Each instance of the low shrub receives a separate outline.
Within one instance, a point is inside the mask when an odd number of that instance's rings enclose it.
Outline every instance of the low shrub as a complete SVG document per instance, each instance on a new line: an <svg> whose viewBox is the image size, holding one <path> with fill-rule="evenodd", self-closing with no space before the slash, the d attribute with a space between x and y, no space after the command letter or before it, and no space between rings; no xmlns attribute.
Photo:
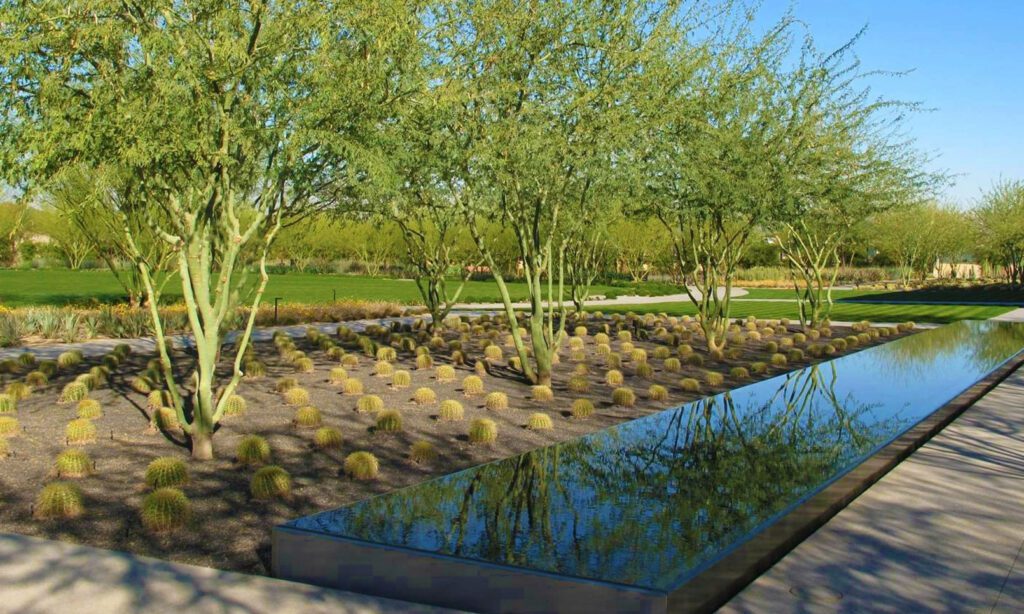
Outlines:
<svg viewBox="0 0 1024 614"><path fill-rule="evenodd" d="M376 457L372 453L365 451L357 451L346 456L343 463L343 469L345 474L354 479L359 480L371 480L376 478L379 473L379 463Z"/></svg>
<svg viewBox="0 0 1024 614"><path fill-rule="evenodd" d="M160 488L149 494L144 498L140 512L140 517L143 524L149 531L160 533L172 531L184 527L190 522L192 515L191 503L182 491L176 488L166 487Z"/></svg>
<svg viewBox="0 0 1024 614"><path fill-rule="evenodd" d="M270 462L271 458L271 448L266 439L258 435L247 435L242 438L238 445L236 452L236 459L238 463L247 466L252 466L264 464Z"/></svg>
<svg viewBox="0 0 1024 614"><path fill-rule="evenodd" d="M550 417L546 414L538 412L530 415L527 421L527 428L531 430L549 430L553 429L553 423Z"/></svg>
<svg viewBox="0 0 1024 614"><path fill-rule="evenodd" d="M611 396L613 404L622 407L634 407L636 398L632 389L625 387L619 387L614 390L613 391Z"/></svg>
<svg viewBox="0 0 1024 614"><path fill-rule="evenodd" d="M496 441L498 433L497 426L494 421L485 418L481 418L473 421L469 427L468 436L471 443L478 444L490 444Z"/></svg>
<svg viewBox="0 0 1024 614"><path fill-rule="evenodd" d="M34 505L33 514L37 519L71 519L81 516L85 511L83 497L79 488L70 482L55 481L46 485L39 494Z"/></svg>
<svg viewBox="0 0 1024 614"><path fill-rule="evenodd" d="M258 469L253 476L250 485L250 491L254 499L265 500L277 498L287 498L291 492L291 478L287 471L280 467L271 465Z"/></svg>
<svg viewBox="0 0 1024 614"><path fill-rule="evenodd" d="M175 457L160 457L150 462L145 472L144 480L147 487L153 489L182 486L189 482L189 472L184 461Z"/></svg>

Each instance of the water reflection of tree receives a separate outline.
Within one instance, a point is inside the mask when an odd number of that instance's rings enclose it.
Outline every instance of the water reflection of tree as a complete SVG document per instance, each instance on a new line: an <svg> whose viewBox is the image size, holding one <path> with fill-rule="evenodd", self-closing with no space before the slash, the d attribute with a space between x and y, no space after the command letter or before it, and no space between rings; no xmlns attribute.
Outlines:
<svg viewBox="0 0 1024 614"><path fill-rule="evenodd" d="M922 376L938 368L948 368L951 361L961 361L964 367L983 372L987 372L1019 351L1024 344L1024 326L1018 323L991 321L975 322L962 321L914 334L872 349L872 358L892 366L908 376Z"/></svg>
<svg viewBox="0 0 1024 614"><path fill-rule="evenodd" d="M316 519L349 536L575 575L664 588L678 582L680 576L836 474L843 467L894 433L895 421L875 422L869 408L837 397L835 368L814 368L791 375L776 390L755 395L741 391L700 401L578 440L487 465L364 502Z"/></svg>

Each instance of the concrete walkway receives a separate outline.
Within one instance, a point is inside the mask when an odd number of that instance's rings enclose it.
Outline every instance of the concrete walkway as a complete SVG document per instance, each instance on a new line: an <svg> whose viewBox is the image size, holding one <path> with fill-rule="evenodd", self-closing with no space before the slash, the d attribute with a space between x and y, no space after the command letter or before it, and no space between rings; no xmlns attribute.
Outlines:
<svg viewBox="0 0 1024 614"><path fill-rule="evenodd" d="M684 302L689 303L691 299L686 293L650 296L621 295L613 299L595 299L586 301L586 307L626 305L637 305ZM504 309L504 304L499 302L493 303L464 303L456 306L454 310L461 311L471 309L486 311ZM747 289L733 288L731 294L734 299L748 294ZM525 309L531 307L529 302L517 302L512 304L514 309ZM701 293L694 288L694 295L699 299ZM719 288L718 294L724 297L724 288ZM564 303L571 307L572 302L568 300Z"/></svg>
<svg viewBox="0 0 1024 614"><path fill-rule="evenodd" d="M17 535L0 534L0 612L15 614L48 614L56 612L72 612L76 614L169 613L208 614L261 613L346 614L437 613L443 611L431 607L323 588L264 577L247 575L181 564L89 547Z"/></svg>
<svg viewBox="0 0 1024 614"><path fill-rule="evenodd" d="M731 614L746 613L893 612L1024 612L1024 438L1024 369L1015 373L867 491L732 600L720 611Z"/></svg>

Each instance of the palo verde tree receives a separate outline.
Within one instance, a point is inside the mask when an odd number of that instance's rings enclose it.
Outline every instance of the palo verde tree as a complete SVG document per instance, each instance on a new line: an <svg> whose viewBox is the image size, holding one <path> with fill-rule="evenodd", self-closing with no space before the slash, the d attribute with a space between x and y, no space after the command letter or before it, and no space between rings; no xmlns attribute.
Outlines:
<svg viewBox="0 0 1024 614"><path fill-rule="evenodd" d="M900 138L902 120L918 105L870 98L870 89L861 85L864 77L878 73L860 71L860 64L851 54L859 35L834 52L824 55L818 53L809 39L805 42L800 62L790 74L788 90L794 127L790 132L798 150L788 155L792 177L781 185L789 187L783 198L788 207L769 224L773 238L792 274L802 325L817 328L830 314L832 303L831 291L839 272L840 250L863 219L895 207L922 201L943 178L940 174L923 172L921 156L912 148L912 141Z"/></svg>
<svg viewBox="0 0 1024 614"><path fill-rule="evenodd" d="M731 16L730 25L701 40L682 36L648 72L653 83L644 88L659 95L649 97L642 112L654 118L635 157L641 191L640 213L657 217L669 232L679 268L688 276L686 290L698 313L698 319L710 351L722 350L726 343L733 277L756 228L775 218L785 206L785 182L789 180L794 155L799 152L794 133L800 121L789 112L788 77L784 65L791 46L790 22L786 19L763 36L752 34L749 13Z"/></svg>
<svg viewBox="0 0 1024 614"><path fill-rule="evenodd" d="M392 86L415 12L405 3L318 2L301 4L264 0L126 3L113 0L41 0L33 3L0 3L0 105L0 168L10 169L10 183L43 189L71 165L115 171L121 188L102 201L125 222L121 228L148 295L165 385L196 459L213 458L213 436L229 398L241 380L243 358L266 282L265 257L283 221L297 212L328 205L317 198L325 184L372 167L373 129L402 94ZM150 221L160 239L173 250L172 270L180 283L195 349L192 376L178 382L158 309L154 276L127 222L136 216ZM230 375L220 382L216 372L226 329L244 298L250 312L234 348ZM254 263L260 277L254 289L244 296L246 264Z"/></svg>
<svg viewBox="0 0 1024 614"><path fill-rule="evenodd" d="M1024 181L1016 180L1001 180L985 193L980 204L974 212L982 255L994 264L1003 268L1006 278L1014 288L1024 287Z"/></svg>
<svg viewBox="0 0 1024 614"><path fill-rule="evenodd" d="M431 316L431 327L436 330L457 303L479 259L468 232L462 212L455 205L453 173L457 168L459 154L453 150L457 144L445 138L444 123L450 117L444 88L425 89L426 72L407 75L411 81L418 78L415 88L424 90L387 128L383 137L389 172L380 174L378 184L366 186L365 195L357 200L371 213L394 224L400 232L404 264L411 271L424 305Z"/></svg>
<svg viewBox="0 0 1024 614"><path fill-rule="evenodd" d="M496 280L510 322L517 322L509 293L485 230L487 222L497 222L512 232L529 297L526 325L532 348L532 357L515 325L511 330L525 378L535 383L550 384L552 357L565 336L564 274L563 249L559 239L570 206L574 215L586 217L597 187L615 171L614 152L631 132L631 116L622 98L650 46L672 19L671 6L632 1L612 5L597 1L516 2L464 0L442 5L433 21L440 24L430 47L437 53L432 63L435 87L448 102L451 113L442 133L463 152L451 177L453 201L463 214L480 254Z"/></svg>

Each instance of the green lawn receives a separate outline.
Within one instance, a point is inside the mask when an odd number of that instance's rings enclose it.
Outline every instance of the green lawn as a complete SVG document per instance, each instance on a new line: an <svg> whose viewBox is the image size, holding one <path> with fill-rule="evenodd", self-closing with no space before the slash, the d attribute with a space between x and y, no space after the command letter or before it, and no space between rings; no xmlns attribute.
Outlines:
<svg viewBox="0 0 1024 614"><path fill-rule="evenodd" d="M743 299L795 299L795 293L793 289L789 288L750 288L745 290L749 293L740 298ZM832 292L833 300L845 298L866 297L871 295L887 293L892 294L892 292L887 290L857 289L837 289Z"/></svg>
<svg viewBox="0 0 1024 614"><path fill-rule="evenodd" d="M950 304L995 303L999 302L1024 304L1024 291L999 285L969 287L945 287L941 286L909 290L862 289L838 289L833 291L833 300L851 299L872 300L888 303L946 303ZM751 288L741 299L795 299L795 292L790 288Z"/></svg>
<svg viewBox="0 0 1024 614"><path fill-rule="evenodd" d="M1010 307L997 306L896 304L869 304L841 303L834 306L832 319L838 321L854 321L867 320L875 322L897 322L906 321L942 323L967 319L987 319L1009 311ZM785 317L793 319L797 317L797 303L772 302L751 300L732 302L732 317L744 317L751 315L759 318L776 319ZM691 303L674 302L633 305L595 307L594 311L613 312L658 313L663 312L673 315L693 315L697 312Z"/></svg>
<svg viewBox="0 0 1024 614"><path fill-rule="evenodd" d="M75 271L54 269L50 270L0 270L0 305L11 307L43 305L86 304L92 302L113 303L123 301L122 291L115 278L107 271ZM265 298L269 303L279 296L283 302L313 303L345 298L392 301L409 304L419 304L421 300L415 283L409 280L363 277L359 276L293 273L280 275L271 275ZM469 282L461 297L463 301L478 302L495 302L500 300L495 283L489 280ZM626 287L594 286L592 294L636 293L634 288ZM509 289L515 301L527 300L526 284L509 282ZM639 289L643 294L662 294L676 289L656 284L649 284ZM167 286L165 294L169 302L175 301L180 294L172 280Z"/></svg>

